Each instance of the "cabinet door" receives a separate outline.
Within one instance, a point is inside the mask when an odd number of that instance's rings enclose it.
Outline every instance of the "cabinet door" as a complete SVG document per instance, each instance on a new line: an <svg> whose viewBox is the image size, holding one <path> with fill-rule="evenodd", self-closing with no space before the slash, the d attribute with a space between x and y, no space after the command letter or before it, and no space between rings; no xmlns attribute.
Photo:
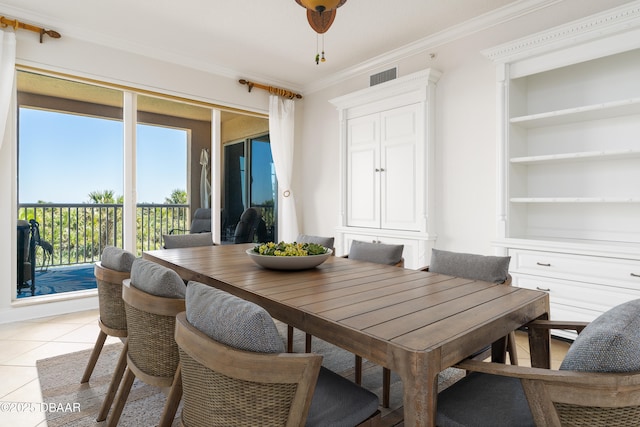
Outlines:
<svg viewBox="0 0 640 427"><path fill-rule="evenodd" d="M381 203L381 228L389 229L415 231L419 230L418 208L420 197L418 189L422 188L418 174L418 166L422 155L418 151L422 120L419 114L419 106L415 104L386 111L381 113L380 169Z"/></svg>
<svg viewBox="0 0 640 427"><path fill-rule="evenodd" d="M347 127L348 138L347 151L347 209L348 213L347 220L347 225L352 226L379 228L380 224L380 134L380 128L379 113L349 120Z"/></svg>

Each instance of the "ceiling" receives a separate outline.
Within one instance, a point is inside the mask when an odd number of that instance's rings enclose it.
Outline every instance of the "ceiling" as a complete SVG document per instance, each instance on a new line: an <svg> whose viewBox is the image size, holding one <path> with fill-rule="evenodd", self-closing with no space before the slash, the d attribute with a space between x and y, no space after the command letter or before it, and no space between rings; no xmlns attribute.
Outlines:
<svg viewBox="0 0 640 427"><path fill-rule="evenodd" d="M301 90L313 83L349 69L381 55L404 47L442 31L506 6L525 9L535 4L554 3L550 0L363 0L349 0L338 9L335 21L323 38L327 61L319 65L315 63L317 36L307 22L305 9L292 0L111 0L107 1L91 0L0 0L0 14L60 32L63 37L76 38L162 59L237 78L259 79L266 84L283 84L294 90ZM48 39L44 43L57 43Z"/></svg>

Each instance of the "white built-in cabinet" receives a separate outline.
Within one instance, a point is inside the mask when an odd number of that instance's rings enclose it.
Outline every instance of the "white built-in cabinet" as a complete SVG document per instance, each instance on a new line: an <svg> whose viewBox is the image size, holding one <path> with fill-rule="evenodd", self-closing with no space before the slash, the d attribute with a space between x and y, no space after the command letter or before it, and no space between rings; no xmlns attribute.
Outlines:
<svg viewBox="0 0 640 427"><path fill-rule="evenodd" d="M433 105L435 93L435 85L440 75L436 70L428 69L330 100L339 110L341 137L341 204L336 246L339 253L348 253L352 240L372 241L393 244L404 244L405 267L418 268L427 264L435 238L434 230L432 177L433 169Z"/></svg>
<svg viewBox="0 0 640 427"><path fill-rule="evenodd" d="M512 255L511 270L515 285L549 291L552 319L590 321L614 305L640 297L640 2L633 3L485 51L486 55L497 63L499 118L499 187L498 238L495 243L502 253Z"/></svg>

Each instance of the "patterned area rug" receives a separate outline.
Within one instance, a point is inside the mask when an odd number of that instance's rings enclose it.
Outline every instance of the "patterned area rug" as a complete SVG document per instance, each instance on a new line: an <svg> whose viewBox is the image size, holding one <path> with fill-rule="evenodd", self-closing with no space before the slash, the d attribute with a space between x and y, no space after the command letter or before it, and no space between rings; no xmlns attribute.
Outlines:
<svg viewBox="0 0 640 427"><path fill-rule="evenodd" d="M95 419L110 383L112 373L122 348L122 344L112 344L104 347L88 385L79 383L91 350L83 351L37 361L37 366L44 402L66 410L47 412L48 427L71 427L102 426L105 422L97 423ZM136 380L118 426L131 427L157 426L165 400L163 391ZM353 379L354 355L319 339L313 338L313 351L324 356L323 363L326 367L340 373L347 378ZM389 409L381 409L385 425L393 425L402 407L402 384L398 376L393 373L391 388L391 401ZM363 386L374 392L380 397L382 393L382 368L367 361L363 361ZM440 374L439 388L444 389L462 377L465 372L451 368ZM304 350L304 333L296 330L294 340L294 350L299 352ZM282 335L286 337L286 325L277 322ZM178 426L179 422L175 419L174 426Z"/></svg>

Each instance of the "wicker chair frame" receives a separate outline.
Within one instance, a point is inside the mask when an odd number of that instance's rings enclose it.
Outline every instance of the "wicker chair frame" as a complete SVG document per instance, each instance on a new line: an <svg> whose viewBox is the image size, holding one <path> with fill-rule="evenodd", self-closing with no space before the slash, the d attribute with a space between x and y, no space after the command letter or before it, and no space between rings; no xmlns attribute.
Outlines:
<svg viewBox="0 0 640 427"><path fill-rule="evenodd" d="M94 268L94 273L97 283L100 319L98 320L100 331L84 372L81 383L87 383L90 379L107 337L108 336L123 338L127 338L127 328L126 315L124 305L122 298L122 281L130 277L130 272L122 272L106 268L102 266L101 262L96 262ZM115 372L120 372L120 379L125 367L123 358L116 367Z"/></svg>
<svg viewBox="0 0 640 427"><path fill-rule="evenodd" d="M182 394L181 383L173 388L174 380L180 376L178 348L174 340L175 322L175 316L185 310L185 300L155 296L131 286L130 278L123 282L122 295L127 315L128 338L127 343L127 366L115 399L115 404L111 415L107 421L107 426L116 426L124 408L134 380L137 378L150 385L161 387L171 387L160 421L159 426L170 426L176 413Z"/></svg>
<svg viewBox="0 0 640 427"><path fill-rule="evenodd" d="M312 354L267 354L248 352L228 347L212 339L191 325L186 319L186 313L180 313L176 319L175 339L180 349L182 383L184 392L182 422L186 427L213 426L245 426L270 425L299 426L304 424L311 402L323 356Z"/></svg>
<svg viewBox="0 0 640 427"><path fill-rule="evenodd" d="M640 372L620 373L596 373L548 369L549 361L545 360L542 367L527 367L483 362L475 360L467 360L456 366L469 371L513 377L520 379L536 425L554 427L568 426L585 427L598 427L613 426L630 427L638 425L640 418ZM571 329L581 332L587 324L582 322L566 322L538 320L527 324L533 356L533 346L540 343L548 346L548 339L541 341L531 339L535 337L548 336L550 329ZM532 359L532 366L542 365L537 361Z"/></svg>

